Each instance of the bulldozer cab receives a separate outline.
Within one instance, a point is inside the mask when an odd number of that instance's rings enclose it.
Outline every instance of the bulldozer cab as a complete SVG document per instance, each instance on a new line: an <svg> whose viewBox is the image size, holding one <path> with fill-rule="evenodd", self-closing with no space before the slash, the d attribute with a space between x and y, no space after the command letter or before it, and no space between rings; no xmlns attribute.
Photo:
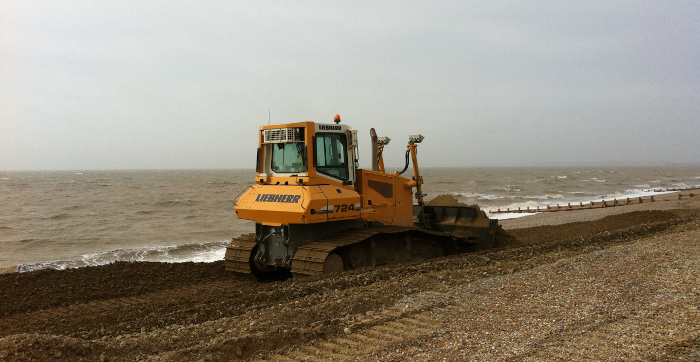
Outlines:
<svg viewBox="0 0 700 362"><path fill-rule="evenodd" d="M257 173L256 184L278 184L291 185L295 184L320 185L326 184L353 189L357 178L357 131L345 125L335 124L319 124L311 122L289 124L265 126L261 126L256 168Z"/></svg>

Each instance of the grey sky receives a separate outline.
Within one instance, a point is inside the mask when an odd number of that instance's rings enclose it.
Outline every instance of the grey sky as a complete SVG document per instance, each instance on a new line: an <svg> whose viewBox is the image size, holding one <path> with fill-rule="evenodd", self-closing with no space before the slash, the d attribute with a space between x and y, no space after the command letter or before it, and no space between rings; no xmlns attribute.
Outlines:
<svg viewBox="0 0 700 362"><path fill-rule="evenodd" d="M335 113L360 133L361 166L369 165L369 127L394 140L385 151L387 165L402 166L407 135L420 132L427 137L419 149L420 166L511 166L619 163L700 163L700 6L697 1L464 1L396 2L260 1L4 1L0 3L0 170L77 169L253 168L258 126L267 123L270 110L273 123L308 121L331 123Z"/></svg>

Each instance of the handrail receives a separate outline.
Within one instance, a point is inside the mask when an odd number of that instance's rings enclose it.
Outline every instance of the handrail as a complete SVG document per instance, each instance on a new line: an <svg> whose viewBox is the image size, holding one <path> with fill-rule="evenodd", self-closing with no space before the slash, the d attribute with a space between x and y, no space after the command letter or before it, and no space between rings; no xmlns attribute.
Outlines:
<svg viewBox="0 0 700 362"><path fill-rule="evenodd" d="M252 185L248 185L235 196L233 200L234 206L237 206L237 200L247 189L252 187Z"/></svg>

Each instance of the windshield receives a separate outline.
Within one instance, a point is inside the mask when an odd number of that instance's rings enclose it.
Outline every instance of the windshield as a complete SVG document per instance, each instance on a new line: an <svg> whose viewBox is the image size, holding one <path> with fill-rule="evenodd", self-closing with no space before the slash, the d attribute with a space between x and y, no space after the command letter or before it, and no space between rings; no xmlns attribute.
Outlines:
<svg viewBox="0 0 700 362"><path fill-rule="evenodd" d="M293 143L277 143L272 145L272 171L279 173L292 173L307 172L307 167L304 161L304 142L295 142Z"/></svg>

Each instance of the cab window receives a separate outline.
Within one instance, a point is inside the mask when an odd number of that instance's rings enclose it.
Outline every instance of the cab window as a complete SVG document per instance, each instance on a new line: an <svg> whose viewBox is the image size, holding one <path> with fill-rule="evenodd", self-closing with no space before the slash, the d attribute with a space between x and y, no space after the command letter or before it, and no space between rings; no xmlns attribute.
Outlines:
<svg viewBox="0 0 700 362"><path fill-rule="evenodd" d="M346 135L341 133L316 133L315 157L317 172L344 180L348 180L349 176L347 158L347 144Z"/></svg>
<svg viewBox="0 0 700 362"><path fill-rule="evenodd" d="M280 173L299 173L307 171L307 167L304 161L304 142L293 142L291 143L278 143L272 144L272 162L271 167L273 172Z"/></svg>

